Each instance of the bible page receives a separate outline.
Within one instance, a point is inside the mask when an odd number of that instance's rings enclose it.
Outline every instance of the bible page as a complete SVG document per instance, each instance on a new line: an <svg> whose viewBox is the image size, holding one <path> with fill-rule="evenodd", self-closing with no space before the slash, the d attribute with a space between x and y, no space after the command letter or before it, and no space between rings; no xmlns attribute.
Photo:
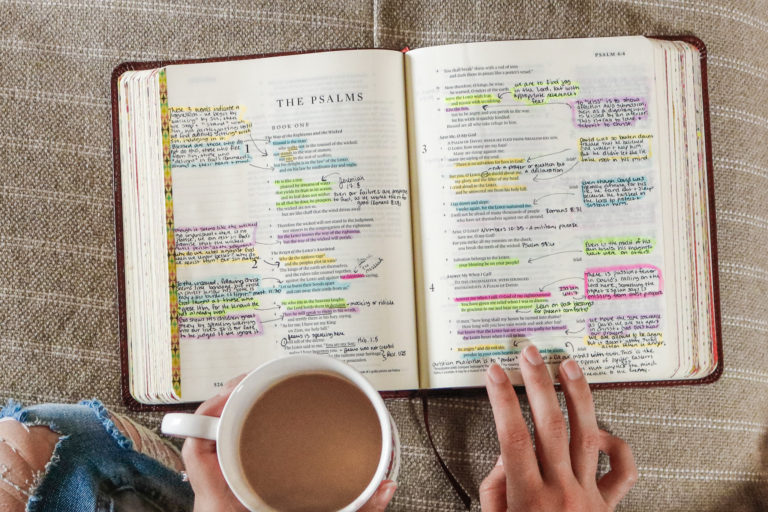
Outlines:
<svg viewBox="0 0 768 512"><path fill-rule="evenodd" d="M405 54L415 223L422 386L434 387L482 386L485 368L495 360L520 384L518 357L525 344L535 343L554 375L556 364L569 357L579 362L590 382L654 380L671 376L679 363L674 321L674 271L662 219L670 208L659 156L658 118L652 42L642 37L476 43L419 49Z"/></svg>
<svg viewBox="0 0 768 512"><path fill-rule="evenodd" d="M380 390L418 387L416 355L410 209L402 53L393 51L365 50L326 52L250 60L167 66L167 99L170 116L170 163L172 171L172 215L178 300L178 326L181 392L183 401L202 400L214 394L229 379L274 358L301 353L323 354L345 361L364 374Z"/></svg>

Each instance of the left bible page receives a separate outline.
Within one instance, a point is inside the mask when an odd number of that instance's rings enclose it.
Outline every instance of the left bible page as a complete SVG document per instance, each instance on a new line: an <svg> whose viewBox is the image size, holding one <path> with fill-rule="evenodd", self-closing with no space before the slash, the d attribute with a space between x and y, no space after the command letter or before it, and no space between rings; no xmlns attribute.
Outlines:
<svg viewBox="0 0 768 512"><path fill-rule="evenodd" d="M170 127L168 138L172 179L172 218L175 246L181 398L187 402L211 397L229 379L274 358L297 353L319 353L343 360L362 372L380 390L418 388L403 67L402 54L382 49L326 52L249 60L169 66L165 69Z"/></svg>

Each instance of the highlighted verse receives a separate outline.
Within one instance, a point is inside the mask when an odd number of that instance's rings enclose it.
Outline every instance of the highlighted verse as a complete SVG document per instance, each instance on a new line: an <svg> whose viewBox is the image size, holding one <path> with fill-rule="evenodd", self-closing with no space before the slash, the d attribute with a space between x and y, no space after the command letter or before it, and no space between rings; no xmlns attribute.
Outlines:
<svg viewBox="0 0 768 512"><path fill-rule="evenodd" d="M320 316L338 313L353 313L358 312L358 308L349 306L346 300L342 298L326 298L322 299L306 299L286 300L282 301L282 305L286 310L284 317L301 316Z"/></svg>
<svg viewBox="0 0 768 512"><path fill-rule="evenodd" d="M200 264L221 263L238 263L251 261L256 257L255 248L255 242L256 222L236 225L222 225L184 228L176 227L174 231L176 247L175 257L177 266L187 266Z"/></svg>
<svg viewBox="0 0 768 512"><path fill-rule="evenodd" d="M638 331L659 330L661 314L628 314L626 315L602 316L587 319L587 331L589 335L603 336L625 334L631 331Z"/></svg>
<svg viewBox="0 0 768 512"><path fill-rule="evenodd" d="M171 163L174 168L199 167L230 165L249 162L251 158L249 145L240 139L250 137L251 122L241 119L242 107L234 106L171 107Z"/></svg>
<svg viewBox="0 0 768 512"><path fill-rule="evenodd" d="M660 269L654 265L646 264L636 264L586 269L585 274L585 298L592 300L606 300L646 298L661 295L663 288L663 281Z"/></svg>
<svg viewBox="0 0 768 512"><path fill-rule="evenodd" d="M449 107L455 107L471 105L496 104L501 102L497 95L493 94L469 94L465 95L449 96L445 98L445 101Z"/></svg>
<svg viewBox="0 0 768 512"><path fill-rule="evenodd" d="M589 256L613 256L636 255L647 254L651 253L655 245L655 240L647 237L613 237L585 240L584 243L584 253Z"/></svg>
<svg viewBox="0 0 768 512"><path fill-rule="evenodd" d="M582 195L584 203L587 207L595 207L618 206L625 205L630 201L642 199L646 194L649 189L647 185L647 178L644 176L633 177L589 180L582 181Z"/></svg>
<svg viewBox="0 0 768 512"><path fill-rule="evenodd" d="M648 115L648 108L647 103L644 99L637 97L622 97L620 98L608 98L582 99L571 102L574 126L581 128L608 127L632 126L639 120L646 119Z"/></svg>
<svg viewBox="0 0 768 512"><path fill-rule="evenodd" d="M590 335L585 337L585 344L589 346L609 349L624 348L658 347L663 345L663 338L661 332L628 332L630 333L601 335Z"/></svg>
<svg viewBox="0 0 768 512"><path fill-rule="evenodd" d="M636 135L623 135L580 138L578 142L580 160L597 162L614 161L647 160L651 155L651 141L652 135L648 134L640 134Z"/></svg>
<svg viewBox="0 0 768 512"><path fill-rule="evenodd" d="M528 188L524 185L511 184L507 182L519 181L520 172L500 171L487 171L480 173L470 173L449 175L454 182L450 187L457 194L465 194L495 192L507 192L524 191Z"/></svg>
<svg viewBox="0 0 768 512"><path fill-rule="evenodd" d="M522 101L529 105L540 105L549 103L551 99L573 97L578 94L580 88L578 83L566 79L562 80L557 79L555 80L549 80L530 82L522 82L515 85L511 90L513 97L517 100Z"/></svg>
<svg viewBox="0 0 768 512"><path fill-rule="evenodd" d="M260 287L258 277L243 275L231 275L210 278L198 281L184 280L177 282L179 301L179 316L180 338L185 339L221 339L260 335L263 331L260 319L256 310L260 304L258 296L275 291Z"/></svg>
<svg viewBox="0 0 768 512"><path fill-rule="evenodd" d="M662 334L659 330L661 314L628 314L624 315L603 316L588 318L586 327L588 335L584 338L587 345L603 348L634 348L659 346L663 344Z"/></svg>
<svg viewBox="0 0 768 512"><path fill-rule="evenodd" d="M178 107L171 107L172 140L179 142L192 142L229 140L238 135L246 135L250 133L251 123L241 119L241 106L234 105L232 106Z"/></svg>

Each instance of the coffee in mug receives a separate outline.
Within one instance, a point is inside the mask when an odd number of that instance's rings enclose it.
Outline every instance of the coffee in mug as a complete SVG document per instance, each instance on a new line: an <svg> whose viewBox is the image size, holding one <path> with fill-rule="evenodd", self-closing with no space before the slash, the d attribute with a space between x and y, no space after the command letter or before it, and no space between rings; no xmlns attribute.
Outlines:
<svg viewBox="0 0 768 512"><path fill-rule="evenodd" d="M377 413L367 396L348 380L329 373L313 372L292 376L274 384L260 396L245 416L239 442L239 456L245 478L256 493L272 508L287 512L312 510L332 512L343 509L362 493L375 474L381 453L382 436Z"/></svg>

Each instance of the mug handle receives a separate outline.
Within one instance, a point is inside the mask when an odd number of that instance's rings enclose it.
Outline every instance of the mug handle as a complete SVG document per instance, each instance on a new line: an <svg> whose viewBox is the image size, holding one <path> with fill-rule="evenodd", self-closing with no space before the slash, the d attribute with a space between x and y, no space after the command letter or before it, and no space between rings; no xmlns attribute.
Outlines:
<svg viewBox="0 0 768 512"><path fill-rule="evenodd" d="M220 419L221 418L197 414L181 413L169 413L164 416L161 425L161 432L167 435L177 437L192 437L213 440L217 440L217 431Z"/></svg>

